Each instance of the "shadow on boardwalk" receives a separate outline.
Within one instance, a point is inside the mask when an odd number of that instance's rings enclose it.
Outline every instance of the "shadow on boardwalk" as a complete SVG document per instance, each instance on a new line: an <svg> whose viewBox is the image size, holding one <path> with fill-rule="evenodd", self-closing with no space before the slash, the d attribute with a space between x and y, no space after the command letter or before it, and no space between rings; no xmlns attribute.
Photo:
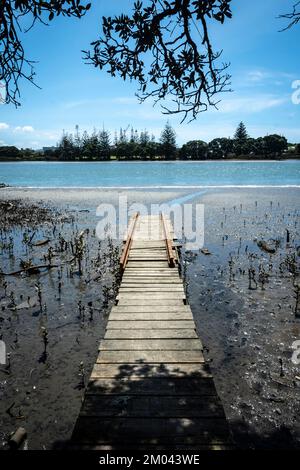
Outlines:
<svg viewBox="0 0 300 470"><path fill-rule="evenodd" d="M222 405L217 395L211 374L206 364L146 364L141 362L134 364L96 364L86 390L84 402L73 432L71 443L57 442L53 448L90 449L151 449L155 450L194 449L209 449L232 448L232 441Z"/></svg>

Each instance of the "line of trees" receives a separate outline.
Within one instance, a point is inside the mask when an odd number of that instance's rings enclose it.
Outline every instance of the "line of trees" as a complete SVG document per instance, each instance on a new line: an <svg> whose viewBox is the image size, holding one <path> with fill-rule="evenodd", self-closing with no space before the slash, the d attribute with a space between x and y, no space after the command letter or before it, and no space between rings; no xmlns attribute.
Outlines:
<svg viewBox="0 0 300 470"><path fill-rule="evenodd" d="M151 160L155 159L170 160L178 159L187 160L226 159L240 157L258 157L269 158L280 157L288 148L287 138L275 134L256 139L250 138L243 122L239 124L233 138L217 138L208 143L201 140L190 141L179 148L176 143L176 134L169 122L165 125L158 142L147 130L140 132L133 129L120 129L118 134L116 133L112 143L110 133L104 129L98 133L95 129L90 135L85 131L81 136L77 125L75 135L65 133L54 152L57 158L63 160L109 160L113 158L121 160Z"/></svg>
<svg viewBox="0 0 300 470"><path fill-rule="evenodd" d="M176 133L169 123L166 124L158 141L146 130L139 132L133 129L122 129L111 138L110 133L103 128L100 132L95 129L91 134L86 132L80 133L77 125L74 134L68 133L63 133L62 137L56 147L44 148L43 152L35 152L29 149L19 150L15 147L0 147L0 160L11 159L39 159L69 161L99 161L120 160L209 160L213 159L219 160L239 158L256 159L265 159L289 157L300 155L300 144L294 145L288 144L286 137L275 134L254 139L249 136L245 125L241 122L238 126L233 138L217 138L207 143L201 140L192 140L179 147L176 143Z"/></svg>

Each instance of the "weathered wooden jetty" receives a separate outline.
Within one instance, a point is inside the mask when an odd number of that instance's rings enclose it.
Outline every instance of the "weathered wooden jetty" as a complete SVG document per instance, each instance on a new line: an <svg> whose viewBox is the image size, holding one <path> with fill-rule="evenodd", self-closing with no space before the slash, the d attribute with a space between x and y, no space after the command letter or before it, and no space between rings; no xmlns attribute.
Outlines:
<svg viewBox="0 0 300 470"><path fill-rule="evenodd" d="M120 261L123 276L116 302L110 313L104 338L100 343L99 354L87 387L83 404L72 435L71 446L76 449L122 450L185 450L226 449L232 447L228 426L222 405L216 391L211 373L203 355L201 342L198 336L190 307L187 305L183 283L179 275L176 248L173 242L174 237L170 220L163 215L142 217L136 214L131 218Z"/></svg>

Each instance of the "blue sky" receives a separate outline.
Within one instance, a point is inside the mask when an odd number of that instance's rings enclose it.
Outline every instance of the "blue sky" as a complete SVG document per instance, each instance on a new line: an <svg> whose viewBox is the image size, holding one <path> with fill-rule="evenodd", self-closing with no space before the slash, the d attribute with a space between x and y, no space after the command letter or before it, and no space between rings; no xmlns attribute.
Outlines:
<svg viewBox="0 0 300 470"><path fill-rule="evenodd" d="M146 128L158 138L167 118L157 105L154 109L150 103L139 104L134 94L136 85L112 78L104 71L97 70L83 62L81 49L88 49L90 42L98 37L102 15L113 15L131 7L133 0L112 1L94 0L92 8L84 19L78 20L60 18L52 22L50 26L38 25L23 37L28 58L39 61L36 65L36 81L41 90L25 82L21 82L22 106L17 109L11 105L0 105L0 145L12 145L37 148L56 144L63 130L72 131L77 123L82 131L105 127L112 133L122 127L132 126L140 130ZM232 5L234 17L224 25L215 25L211 33L216 49L223 49L223 60L231 63L233 93L224 94L218 111L213 110L199 115L195 122L181 124L178 116L170 117L169 121L176 131L178 144L194 139L209 141L215 137L232 136L239 121L244 121L251 136L256 137L270 133L284 134L291 142L300 142L300 105L293 104L292 98L292 82L300 79L299 54L300 24L287 32L278 33L279 29L286 24L277 18L278 14L291 10L293 0L257 0L247 1L233 0Z"/></svg>

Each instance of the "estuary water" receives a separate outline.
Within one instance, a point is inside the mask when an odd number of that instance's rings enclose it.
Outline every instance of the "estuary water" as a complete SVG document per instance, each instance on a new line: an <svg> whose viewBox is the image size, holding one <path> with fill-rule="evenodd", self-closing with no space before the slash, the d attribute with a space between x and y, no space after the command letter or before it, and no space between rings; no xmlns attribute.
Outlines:
<svg viewBox="0 0 300 470"><path fill-rule="evenodd" d="M192 187L196 188L217 187L295 187L300 186L300 160L281 161L218 161L184 162L180 161L172 162L0 162L0 183L18 187L37 188L177 188Z"/></svg>

